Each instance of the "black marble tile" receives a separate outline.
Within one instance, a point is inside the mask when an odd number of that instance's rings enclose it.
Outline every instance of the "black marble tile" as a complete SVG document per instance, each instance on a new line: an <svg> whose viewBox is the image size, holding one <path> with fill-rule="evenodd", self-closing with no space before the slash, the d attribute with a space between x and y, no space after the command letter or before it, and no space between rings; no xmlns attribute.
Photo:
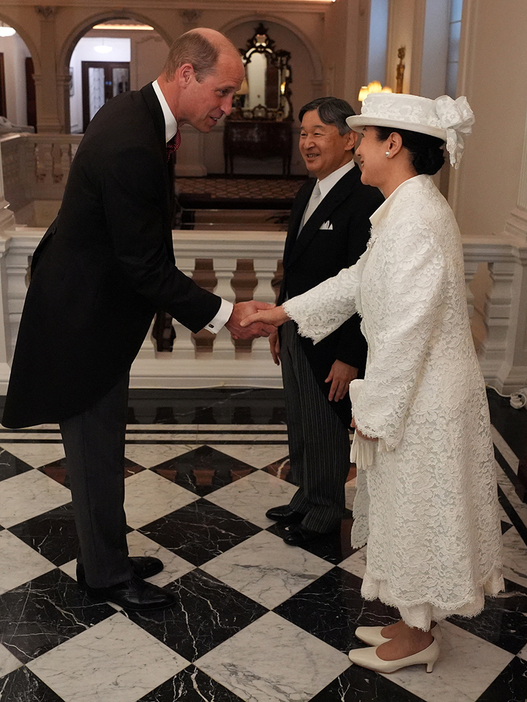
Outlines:
<svg viewBox="0 0 527 702"><path fill-rule="evenodd" d="M151 470L200 496L204 496L255 471L255 468L239 460L208 446L201 446L196 449L152 467Z"/></svg>
<svg viewBox="0 0 527 702"><path fill-rule="evenodd" d="M206 573L198 570L190 573L164 587L176 595L177 600L174 606L165 610L149 613L129 613L130 618L144 629L188 660L194 661L232 636L267 612L266 608Z"/></svg>
<svg viewBox="0 0 527 702"><path fill-rule="evenodd" d="M140 699L138 702L242 702L244 701L191 664L178 674Z"/></svg>
<svg viewBox="0 0 527 702"><path fill-rule="evenodd" d="M4 449L0 449L0 481L26 472L32 469L32 467L20 459L10 453Z"/></svg>
<svg viewBox="0 0 527 702"><path fill-rule="evenodd" d="M342 520L340 531L333 532L329 534L323 535L315 540L304 544L302 548L319 557L324 559L333 564L338 564L352 554L354 550L351 545L350 536L352 521L351 513L347 512L348 516ZM277 523L268 528L268 531L282 538L287 534L287 527Z"/></svg>
<svg viewBox="0 0 527 702"><path fill-rule="evenodd" d="M336 567L275 608L276 613L330 645L347 654L351 648L364 647L363 643L354 636L355 629L359 626L369 626L386 625L399 619L398 612L385 606L379 601L367 602L361 596L360 591L362 580L356 576L340 568Z"/></svg>
<svg viewBox="0 0 527 702"><path fill-rule="evenodd" d="M287 447L284 445L284 451L285 455L283 459L273 462L261 470L263 470L274 476L296 485L297 483L294 481L287 454Z"/></svg>
<svg viewBox="0 0 527 702"><path fill-rule="evenodd" d="M524 702L527 698L527 662L519 658L515 657L509 664L497 677L482 695L478 698L477 702Z"/></svg>
<svg viewBox="0 0 527 702"><path fill-rule="evenodd" d="M259 532L261 528L202 498L137 530L191 563L198 566L221 554Z"/></svg>
<svg viewBox="0 0 527 702"><path fill-rule="evenodd" d="M0 642L17 658L25 664L115 613L115 609L106 604L93 604L82 594L74 580L58 569L55 569L21 586L0 595Z"/></svg>
<svg viewBox="0 0 527 702"><path fill-rule="evenodd" d="M60 697L48 687L26 667L23 666L1 678L0 679L0 700L3 702L63 702L63 698Z"/></svg>
<svg viewBox="0 0 527 702"><path fill-rule="evenodd" d="M65 487L70 489L69 478L67 470L65 457L61 459L50 463L40 467L37 469L39 470ZM124 465L125 477L145 470L144 466L140 466L126 458L125 457Z"/></svg>
<svg viewBox="0 0 527 702"><path fill-rule="evenodd" d="M449 621L479 637L504 649L511 653L517 654L527 643L527 619L525 615L527 611L527 588L505 579L505 592L496 597L487 597L484 610L477 616L469 619L458 616L450 617Z"/></svg>
<svg viewBox="0 0 527 702"><path fill-rule="evenodd" d="M424 702L421 698L402 688L387 678L377 673L363 669L352 664L348 669L311 699L310 702ZM499 698L495 698L492 702L498 702Z"/></svg>
<svg viewBox="0 0 527 702"><path fill-rule="evenodd" d="M78 541L75 528L72 503L68 503L55 509L18 524L10 528L11 532L55 565L60 566L77 557L78 549Z"/></svg>

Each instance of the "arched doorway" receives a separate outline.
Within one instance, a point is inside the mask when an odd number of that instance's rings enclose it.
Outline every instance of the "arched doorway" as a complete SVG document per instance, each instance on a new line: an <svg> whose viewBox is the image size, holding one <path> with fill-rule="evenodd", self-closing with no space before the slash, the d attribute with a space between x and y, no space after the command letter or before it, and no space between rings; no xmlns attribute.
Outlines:
<svg viewBox="0 0 527 702"><path fill-rule="evenodd" d="M33 76L34 72L32 56L29 48L18 32L7 21L0 21L0 133L19 131L33 131L37 125L36 114L35 87Z"/></svg>
<svg viewBox="0 0 527 702"><path fill-rule="evenodd" d="M113 18L93 25L76 43L71 53L69 64L70 79L69 118L71 133L83 133L90 119L107 100L121 92L138 89L158 76L165 61L168 47L165 41L153 27L133 19L117 19Z"/></svg>

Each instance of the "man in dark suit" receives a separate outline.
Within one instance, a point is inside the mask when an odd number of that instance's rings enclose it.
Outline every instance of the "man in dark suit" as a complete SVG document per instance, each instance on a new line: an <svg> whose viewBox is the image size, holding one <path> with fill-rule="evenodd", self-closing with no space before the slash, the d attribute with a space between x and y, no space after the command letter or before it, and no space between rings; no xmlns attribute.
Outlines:
<svg viewBox="0 0 527 702"><path fill-rule="evenodd" d="M349 470L349 429L351 414L349 383L364 372L367 351L358 316L354 315L334 333L316 345L299 335L294 322L285 323L278 334L270 335L271 354L278 365L281 360L286 403L291 472L298 489L289 504L270 509L266 514L268 518L289 526L283 541L291 545L301 545L338 529L345 510L345 483ZM308 171L316 177L305 184L296 196L291 213L283 260L284 273L278 303L302 293L356 262L365 249L370 229L369 217L384 200L379 190L361 184L359 168L354 164L353 156L357 135L350 131L345 120L355 112L347 102L333 97L316 99L300 110L301 129L299 147Z"/></svg>
<svg viewBox="0 0 527 702"><path fill-rule="evenodd" d="M238 50L220 33L210 29L196 29L181 36L171 48L162 74L153 84L110 100L93 118L74 158L60 212L34 254L30 283L19 332L3 419L4 426L17 427L58 421L62 433L80 549L77 570L77 582L91 597L108 600L133 611L168 607L175 600L170 593L143 580L163 569L158 558L128 558L124 501L124 448L129 370L157 311L168 313L195 332L205 327L215 334L224 324L235 337L246 336L238 323L256 303L232 304L201 288L175 267L171 228L173 171L166 145L174 140L177 149L180 125L189 124L206 133L231 109L232 99L245 74ZM256 334L268 334L261 328Z"/></svg>

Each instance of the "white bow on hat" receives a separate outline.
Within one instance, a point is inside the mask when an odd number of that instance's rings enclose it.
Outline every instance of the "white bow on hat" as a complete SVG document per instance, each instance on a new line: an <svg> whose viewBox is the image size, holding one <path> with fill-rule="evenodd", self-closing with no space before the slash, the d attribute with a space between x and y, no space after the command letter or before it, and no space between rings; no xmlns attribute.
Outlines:
<svg viewBox="0 0 527 702"><path fill-rule="evenodd" d="M451 166L458 168L464 148L464 142L463 135L467 135L471 133L473 125L475 121L474 115L465 96L461 96L455 100L445 94L435 100L436 111L442 128L446 131L446 148L449 154Z"/></svg>

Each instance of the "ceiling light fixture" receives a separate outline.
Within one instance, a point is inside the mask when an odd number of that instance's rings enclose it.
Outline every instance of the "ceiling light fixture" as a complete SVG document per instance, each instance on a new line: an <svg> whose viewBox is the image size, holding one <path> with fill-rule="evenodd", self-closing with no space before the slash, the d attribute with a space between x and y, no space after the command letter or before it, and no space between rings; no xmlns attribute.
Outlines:
<svg viewBox="0 0 527 702"><path fill-rule="evenodd" d="M0 37L8 37L12 36L16 34L16 30L13 28L0 21Z"/></svg>

